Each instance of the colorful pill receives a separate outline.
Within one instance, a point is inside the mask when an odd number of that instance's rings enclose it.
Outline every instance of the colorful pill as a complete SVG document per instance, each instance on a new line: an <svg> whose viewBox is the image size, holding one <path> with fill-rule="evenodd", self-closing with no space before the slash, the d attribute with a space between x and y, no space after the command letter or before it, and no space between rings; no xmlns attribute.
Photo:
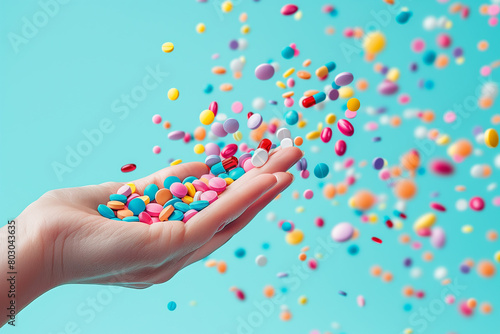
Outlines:
<svg viewBox="0 0 500 334"><path fill-rule="evenodd" d="M272 146L272 142L269 139L265 138L259 143L258 148L260 148L266 150L268 152L269 152Z"/></svg>
<svg viewBox="0 0 500 334"><path fill-rule="evenodd" d="M326 95L324 92L320 92L318 93L313 95L306 98L302 100L302 105L304 108L308 108L325 100L326 99Z"/></svg>

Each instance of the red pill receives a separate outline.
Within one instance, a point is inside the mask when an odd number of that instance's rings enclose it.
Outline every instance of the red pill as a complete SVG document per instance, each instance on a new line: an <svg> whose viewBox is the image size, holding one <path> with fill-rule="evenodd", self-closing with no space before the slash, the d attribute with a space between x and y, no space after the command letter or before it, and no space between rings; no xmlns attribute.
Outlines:
<svg viewBox="0 0 500 334"><path fill-rule="evenodd" d="M310 96L304 99L303 98L302 104L304 108L308 108L316 104L316 102L314 98L314 96Z"/></svg>
<svg viewBox="0 0 500 334"><path fill-rule="evenodd" d="M386 221L386 225L388 228L392 228L394 226L393 222L389 219L387 220Z"/></svg>
<svg viewBox="0 0 500 334"><path fill-rule="evenodd" d="M372 237L372 240L377 243L381 244L382 242L382 240L376 237Z"/></svg>
<svg viewBox="0 0 500 334"><path fill-rule="evenodd" d="M226 171L227 172L237 167L238 165L238 159L235 157L233 156L223 160L222 163L223 167Z"/></svg>
<svg viewBox="0 0 500 334"><path fill-rule="evenodd" d="M344 140L338 140L335 145L335 152L338 156L342 156L345 154L347 146Z"/></svg>
<svg viewBox="0 0 500 334"><path fill-rule="evenodd" d="M136 165L134 164L127 164L123 166L122 165L121 170L122 172L126 173L134 171L136 169Z"/></svg>
<svg viewBox="0 0 500 334"><path fill-rule="evenodd" d="M325 127L321 132L320 136L321 140L325 143L327 143L331 140L332 136L332 129L329 127Z"/></svg>
<svg viewBox="0 0 500 334"><path fill-rule="evenodd" d="M324 219L320 217L317 217L315 220L315 225L318 227L323 227L324 225Z"/></svg>
<svg viewBox="0 0 500 334"><path fill-rule="evenodd" d="M238 150L238 145L233 143L234 144L229 144L222 149L220 154L222 158L226 159L227 158L234 156Z"/></svg>
<svg viewBox="0 0 500 334"><path fill-rule="evenodd" d="M249 113L248 111L247 118L248 120L254 113L250 111Z"/></svg>
<svg viewBox="0 0 500 334"><path fill-rule="evenodd" d="M272 142L269 139L265 138L259 143L258 148L261 148L269 152L272 146Z"/></svg>
<svg viewBox="0 0 500 334"><path fill-rule="evenodd" d="M446 210L446 208L442 205L436 202L431 202L430 205L431 208L436 210L438 211L445 212Z"/></svg>
<svg viewBox="0 0 500 334"><path fill-rule="evenodd" d="M192 138L190 134L189 133L185 133L184 139L182 140L186 143L189 143L190 142Z"/></svg>

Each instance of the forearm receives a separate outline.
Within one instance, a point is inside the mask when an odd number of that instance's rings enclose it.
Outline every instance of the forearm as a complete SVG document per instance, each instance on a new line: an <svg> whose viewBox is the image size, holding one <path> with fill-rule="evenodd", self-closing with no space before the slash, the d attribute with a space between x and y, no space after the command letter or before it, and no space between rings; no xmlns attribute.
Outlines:
<svg viewBox="0 0 500 334"><path fill-rule="evenodd" d="M0 326L4 325L8 322L12 325L16 324L16 315L31 302L39 296L53 287L50 281L49 269L46 263L47 252L43 248L43 239L38 237L38 232L32 224L33 231L29 231L30 225L20 219L17 219L0 228L0 298L1 316Z"/></svg>

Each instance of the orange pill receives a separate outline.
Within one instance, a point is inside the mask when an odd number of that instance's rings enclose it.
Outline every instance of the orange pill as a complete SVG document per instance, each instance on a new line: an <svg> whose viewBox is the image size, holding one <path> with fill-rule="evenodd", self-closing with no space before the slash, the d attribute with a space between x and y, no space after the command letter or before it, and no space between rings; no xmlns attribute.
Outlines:
<svg viewBox="0 0 500 334"><path fill-rule="evenodd" d="M116 213L118 218L121 219L125 218L126 217L132 216L134 215L132 211L127 209L123 209L125 210L120 210Z"/></svg>
<svg viewBox="0 0 500 334"><path fill-rule="evenodd" d="M433 254L431 252L427 251L422 254L422 259L427 262L429 262L433 260Z"/></svg>
<svg viewBox="0 0 500 334"><path fill-rule="evenodd" d="M307 97L314 95L320 92L317 90L308 90L304 92L304 96Z"/></svg>
<svg viewBox="0 0 500 334"><path fill-rule="evenodd" d="M294 142L294 144L297 146L301 146L303 144L303 140L302 137L299 136L295 137Z"/></svg>
<svg viewBox="0 0 500 334"><path fill-rule="evenodd" d="M292 192L292 195L293 199L299 199L300 195L298 191L297 192L296 190Z"/></svg>
<svg viewBox="0 0 500 334"><path fill-rule="evenodd" d="M500 115L498 114L494 115L493 115L491 119L491 123L494 125L500 124Z"/></svg>
<svg viewBox="0 0 500 334"><path fill-rule="evenodd" d="M477 306L477 302L476 299L472 298L470 298L466 301L466 305L470 308L473 309Z"/></svg>
<svg viewBox="0 0 500 334"><path fill-rule="evenodd" d="M303 65L302 63L303 67L307 67L311 64L311 60L310 59L306 59L303 63Z"/></svg>
<svg viewBox="0 0 500 334"><path fill-rule="evenodd" d="M464 260L464 264L466 264L469 268L473 268L475 264L474 260L473 260L469 258L469 259Z"/></svg>
<svg viewBox="0 0 500 334"><path fill-rule="evenodd" d="M242 72L237 71L233 73L233 77L236 79L240 79L242 76Z"/></svg>
<svg viewBox="0 0 500 334"><path fill-rule="evenodd" d="M402 122L400 117L398 116L393 116L390 120L390 125L394 127L396 127L400 126Z"/></svg>
<svg viewBox="0 0 500 334"><path fill-rule="evenodd" d="M382 268L378 265L373 265L370 269L370 271L371 275L377 277L381 275L382 273Z"/></svg>
<svg viewBox="0 0 500 334"><path fill-rule="evenodd" d="M196 128L194 132L194 138L199 141L201 141L205 139L206 135L206 131L204 127L200 126Z"/></svg>
<svg viewBox="0 0 500 334"><path fill-rule="evenodd" d="M205 261L205 266L208 267L215 267L217 263L217 261L213 259L212 259Z"/></svg>
<svg viewBox="0 0 500 334"><path fill-rule="evenodd" d="M373 53L366 52L365 55L365 57L364 57L367 62L370 62L374 60L375 58L375 54Z"/></svg>
<svg viewBox="0 0 500 334"><path fill-rule="evenodd" d="M114 210L120 210L124 208L125 206L126 205L122 202L118 201L108 201L107 204L108 207Z"/></svg>
<svg viewBox="0 0 500 334"><path fill-rule="evenodd" d="M425 123L430 123L434 120L435 116L434 112L431 110L427 110L423 112L421 118Z"/></svg>
<svg viewBox="0 0 500 334"><path fill-rule="evenodd" d="M490 278L494 276L496 270L494 265L491 261L487 260L483 260L478 263L477 267L477 271L479 275L486 278Z"/></svg>
<svg viewBox="0 0 500 334"><path fill-rule="evenodd" d="M391 282L393 279L393 274L389 272L384 272L382 275L382 280L385 282Z"/></svg>
<svg viewBox="0 0 500 334"><path fill-rule="evenodd" d="M417 191L417 187L414 181L410 179L401 179L396 182L396 183L393 189L393 190L395 194L399 199L406 200L412 199L415 195Z"/></svg>
<svg viewBox="0 0 500 334"><path fill-rule="evenodd" d="M325 33L328 35L333 35L335 32L335 28L331 26L329 26L325 28Z"/></svg>
<svg viewBox="0 0 500 334"><path fill-rule="evenodd" d="M164 128L166 129L170 129L171 127L171 123L169 121L165 121L163 124Z"/></svg>
<svg viewBox="0 0 500 334"><path fill-rule="evenodd" d="M294 94L294 92L292 91L288 92L287 92L283 94L282 95L283 98L288 98L293 96Z"/></svg>
<svg viewBox="0 0 500 334"><path fill-rule="evenodd" d="M493 309L492 305L491 304L487 302L483 302L480 306L480 309L482 313L487 314L491 313Z"/></svg>
<svg viewBox="0 0 500 334"><path fill-rule="evenodd" d="M323 190L323 194L325 198L329 199L333 199L335 196L336 192L335 187L333 184L329 183L329 184L324 185Z"/></svg>
<svg viewBox="0 0 500 334"><path fill-rule="evenodd" d="M363 79L359 79L356 83L356 88L361 91L363 91L367 89L369 85L367 80Z"/></svg>
<svg viewBox="0 0 500 334"><path fill-rule="evenodd" d="M479 107L483 109L487 109L491 107L493 104L493 99L490 97L484 96L480 98L478 102Z"/></svg>
<svg viewBox="0 0 500 334"><path fill-rule="evenodd" d="M370 209L372 207L376 200L375 196L374 194L367 190L358 190L353 197L353 203L355 208L362 211L366 211Z"/></svg>
<svg viewBox="0 0 500 334"><path fill-rule="evenodd" d="M212 69L212 73L219 75L225 74L226 73L226 69L224 67L220 66L214 66Z"/></svg>
<svg viewBox="0 0 500 334"><path fill-rule="evenodd" d="M160 189L156 192L155 199L157 203L163 206L168 200L172 199L172 195L169 189L163 188L164 189Z"/></svg>
<svg viewBox="0 0 500 334"><path fill-rule="evenodd" d="M280 319L283 321L287 321L291 320L292 316L291 312L288 311L284 311L280 313Z"/></svg>
<svg viewBox="0 0 500 334"><path fill-rule="evenodd" d="M173 212L174 211L174 207L171 205L170 205L166 207L160 212L159 217L160 221L167 221L169 217Z"/></svg>
<svg viewBox="0 0 500 334"><path fill-rule="evenodd" d="M219 261L217 264L217 268L218 272L222 274L226 272L227 270L227 265L225 261Z"/></svg>
<svg viewBox="0 0 500 334"><path fill-rule="evenodd" d="M220 90L223 91L231 91L233 88L234 87L230 84L228 83L224 83L220 85Z"/></svg>
<svg viewBox="0 0 500 334"><path fill-rule="evenodd" d="M268 298L272 298L274 296L275 292L274 286L268 285L264 287L263 292L264 296Z"/></svg>
<svg viewBox="0 0 500 334"><path fill-rule="evenodd" d="M391 177L395 178L400 177L402 173L402 169L398 166L395 166L390 169L390 171Z"/></svg>
<svg viewBox="0 0 500 334"><path fill-rule="evenodd" d="M486 4L484 4L480 6L479 11L482 15L487 15L488 11L488 5Z"/></svg>
<svg viewBox="0 0 500 334"><path fill-rule="evenodd" d="M351 238L351 240L355 240L359 237L360 233L358 229L356 227L353 232L353 234Z"/></svg>
<svg viewBox="0 0 500 334"><path fill-rule="evenodd" d="M410 286L405 286L404 288L403 286L402 292L403 296L408 297L412 296L414 293L414 289Z"/></svg>
<svg viewBox="0 0 500 334"><path fill-rule="evenodd" d="M348 188L347 184L341 182L337 184L336 189L337 193L340 195L342 195L346 193L348 189Z"/></svg>
<svg viewBox="0 0 500 334"><path fill-rule="evenodd" d="M400 234L399 241L400 243L405 244L409 243L411 240L410 236L407 234L402 234L401 236Z"/></svg>
<svg viewBox="0 0 500 334"><path fill-rule="evenodd" d="M496 231L492 230L491 230L487 232L486 237L488 241L496 241L498 238L498 233Z"/></svg>
<svg viewBox="0 0 500 334"><path fill-rule="evenodd" d="M304 253L300 253L299 256L299 260L301 261L305 261L307 259L307 255Z"/></svg>
<svg viewBox="0 0 500 334"><path fill-rule="evenodd" d="M436 68L440 69L445 67L448 65L449 61L449 60L448 56L441 54L443 55L438 55L434 63Z"/></svg>
<svg viewBox="0 0 500 334"><path fill-rule="evenodd" d="M301 70L297 72L297 76L301 79L307 80L311 78L311 74L307 71Z"/></svg>

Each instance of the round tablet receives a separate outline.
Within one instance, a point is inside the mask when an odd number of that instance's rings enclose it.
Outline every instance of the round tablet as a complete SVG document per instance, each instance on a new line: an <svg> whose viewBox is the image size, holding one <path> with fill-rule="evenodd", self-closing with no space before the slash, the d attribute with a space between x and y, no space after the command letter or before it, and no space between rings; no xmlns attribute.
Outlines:
<svg viewBox="0 0 500 334"><path fill-rule="evenodd" d="M256 167L260 167L264 165L267 161L269 156L267 151L265 149L259 148L256 150L255 150L251 160L252 165Z"/></svg>
<svg viewBox="0 0 500 334"><path fill-rule="evenodd" d="M350 223L346 222L342 222L333 227L331 232L331 236L333 240L339 242L343 242L347 241L352 238L352 237L354 233L354 229L352 225Z"/></svg>
<svg viewBox="0 0 500 334"><path fill-rule="evenodd" d="M259 65L255 70L255 75L258 79L263 80L267 80L273 77L275 71L273 66L271 64L266 63Z"/></svg>

